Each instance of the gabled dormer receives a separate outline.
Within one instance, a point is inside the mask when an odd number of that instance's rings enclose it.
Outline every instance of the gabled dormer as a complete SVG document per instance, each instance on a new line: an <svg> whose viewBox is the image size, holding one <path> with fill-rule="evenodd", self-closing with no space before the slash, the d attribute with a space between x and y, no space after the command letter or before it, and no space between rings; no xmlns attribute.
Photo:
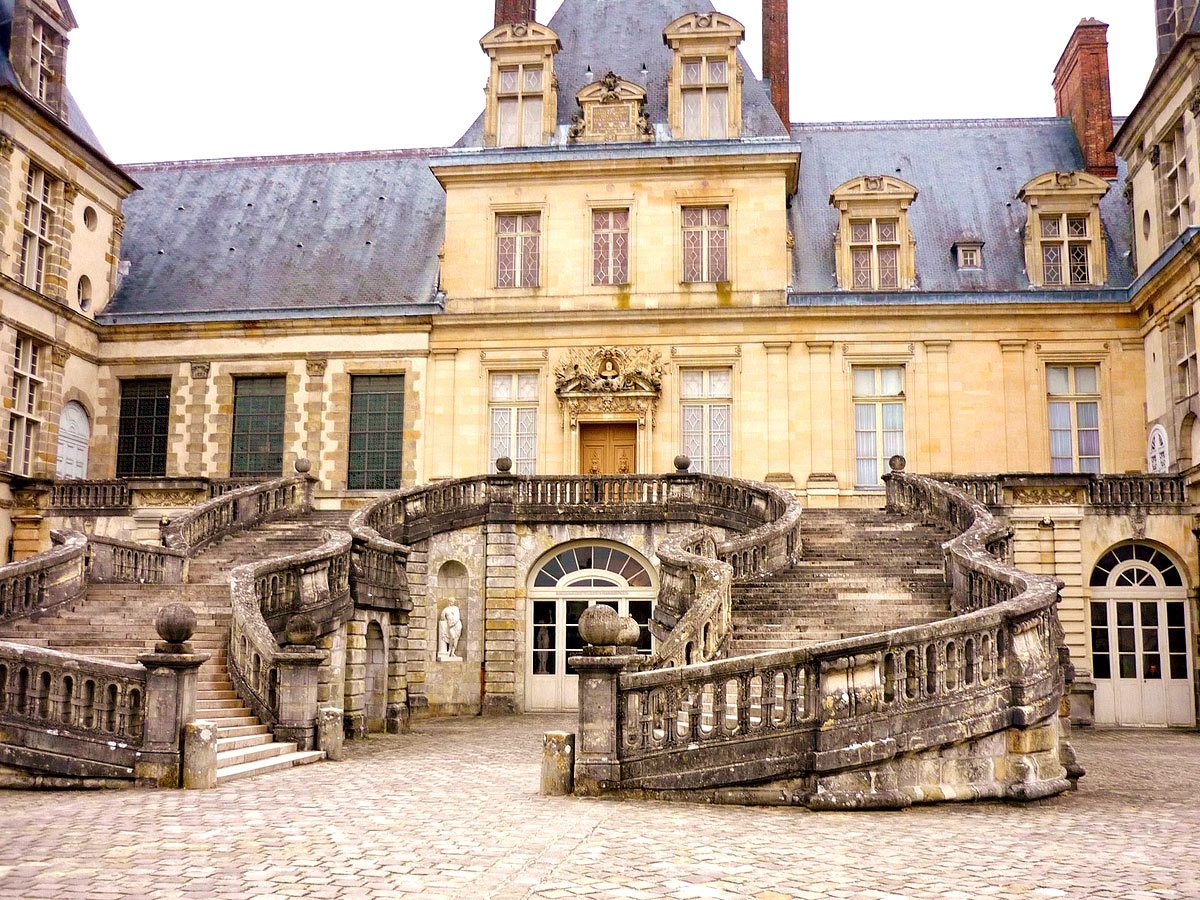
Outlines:
<svg viewBox="0 0 1200 900"><path fill-rule="evenodd" d="M78 25L66 0L12 0L13 8L8 45L9 61L20 83L30 97L46 107L58 118L67 120L67 107L65 83L67 34Z"/></svg>
<svg viewBox="0 0 1200 900"><path fill-rule="evenodd" d="M739 138L742 125L742 85L744 73L738 61L737 48L745 36L745 26L730 16L716 12L687 14L671 22L663 32L664 43L672 49L673 57L668 83L670 128L673 136L678 140Z"/></svg>
<svg viewBox="0 0 1200 900"><path fill-rule="evenodd" d="M542 146L548 143L555 133L557 118L557 80L554 73L554 57L562 47L557 34L549 28L534 22L501 25L490 32L479 42L490 58L491 69L486 91L487 96L484 126L484 145L488 147Z"/></svg>
<svg viewBox="0 0 1200 900"><path fill-rule="evenodd" d="M645 111L647 92L643 87L620 77L610 71L602 78L585 86L575 96L581 112L573 117L569 137L570 141L583 143L649 141L653 138L653 128Z"/></svg>

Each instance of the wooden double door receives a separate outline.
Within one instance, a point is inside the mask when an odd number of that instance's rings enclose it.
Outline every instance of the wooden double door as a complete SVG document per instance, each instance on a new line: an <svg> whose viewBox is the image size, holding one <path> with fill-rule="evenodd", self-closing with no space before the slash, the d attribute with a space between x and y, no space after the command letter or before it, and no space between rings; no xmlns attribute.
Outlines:
<svg viewBox="0 0 1200 900"><path fill-rule="evenodd" d="M580 425L580 446L581 450L580 469L581 474L597 475L634 474L638 471L637 460L637 423L592 423Z"/></svg>

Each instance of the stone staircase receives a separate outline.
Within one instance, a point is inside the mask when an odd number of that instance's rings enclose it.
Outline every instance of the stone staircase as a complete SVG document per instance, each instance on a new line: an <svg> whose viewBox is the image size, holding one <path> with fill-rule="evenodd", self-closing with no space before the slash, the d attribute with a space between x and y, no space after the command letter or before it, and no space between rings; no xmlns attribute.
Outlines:
<svg viewBox="0 0 1200 900"><path fill-rule="evenodd" d="M732 629L728 655L735 656L797 647L936 621L950 616L950 591L943 579L942 543L952 537L947 531L878 509L806 509L803 516L803 559L795 566L763 578L734 583Z"/></svg>
<svg viewBox="0 0 1200 900"><path fill-rule="evenodd" d="M295 743L275 741L268 726L260 722L238 697L228 672L226 656L231 614L228 574L235 566L310 549L322 543L325 530L345 528L350 513L314 511L304 517L267 523L211 545L190 563L189 583L181 585L89 585L87 598L37 621L23 620L0 625L0 639L122 662L136 662L137 655L151 651L158 640L153 622L160 608L170 603L184 602L196 612L197 626L191 642L195 649L212 657L199 670L196 717L218 723L218 783L324 759L324 751L299 751Z"/></svg>

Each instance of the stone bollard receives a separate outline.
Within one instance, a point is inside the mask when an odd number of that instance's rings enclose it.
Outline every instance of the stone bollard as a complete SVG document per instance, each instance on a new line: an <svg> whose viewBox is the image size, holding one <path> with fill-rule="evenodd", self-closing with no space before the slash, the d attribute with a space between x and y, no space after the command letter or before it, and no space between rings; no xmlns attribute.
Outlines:
<svg viewBox="0 0 1200 900"><path fill-rule="evenodd" d="M575 734L566 732L548 732L544 734L540 792L544 796L567 796L573 792L574 782Z"/></svg>
<svg viewBox="0 0 1200 900"><path fill-rule="evenodd" d="M183 731L183 759L182 788L187 789L211 789L217 787L217 762L218 730L215 722L198 720L185 724Z"/></svg>
<svg viewBox="0 0 1200 900"><path fill-rule="evenodd" d="M343 718L344 712L341 708L331 707L325 707L318 710L317 725L317 749L325 751L327 760L336 761L341 761L345 759L344 741L345 737Z"/></svg>

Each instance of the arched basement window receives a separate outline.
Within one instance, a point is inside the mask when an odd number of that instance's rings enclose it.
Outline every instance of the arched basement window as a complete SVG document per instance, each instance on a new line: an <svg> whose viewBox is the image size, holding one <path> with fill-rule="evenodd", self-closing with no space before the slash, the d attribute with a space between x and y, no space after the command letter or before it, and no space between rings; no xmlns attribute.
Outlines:
<svg viewBox="0 0 1200 900"><path fill-rule="evenodd" d="M537 573L532 586L539 588L630 587L651 587L653 583L650 574L641 563L623 551L610 546L585 544L569 547L546 562ZM571 577L580 572L587 572L585 576Z"/></svg>
<svg viewBox="0 0 1200 900"><path fill-rule="evenodd" d="M1130 542L1113 547L1101 557L1093 570L1090 581L1090 587L1151 587L1155 586L1182 587L1182 580L1179 570L1166 554L1149 544Z"/></svg>

